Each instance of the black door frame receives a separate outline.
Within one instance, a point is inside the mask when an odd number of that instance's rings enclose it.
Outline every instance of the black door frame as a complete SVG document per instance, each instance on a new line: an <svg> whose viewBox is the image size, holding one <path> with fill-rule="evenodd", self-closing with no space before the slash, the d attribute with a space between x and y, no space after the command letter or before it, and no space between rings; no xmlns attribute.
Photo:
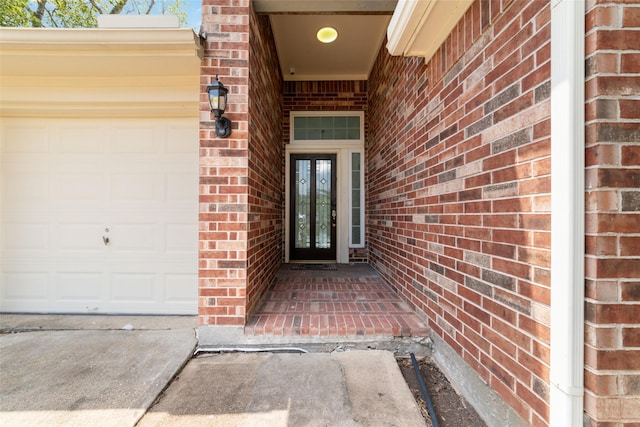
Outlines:
<svg viewBox="0 0 640 427"><path fill-rule="evenodd" d="M316 213L315 198L311 197L310 215L312 220L310 229L311 239L311 248L306 249L295 248L295 235L297 222L295 218L296 197L295 184L296 177L295 170L297 160L312 160L311 172L312 176L311 183L311 194L315 195L316 186L315 181L315 160L331 160L331 210L337 213L337 155L333 153L324 154L320 153L292 153L290 156L290 206L289 243L289 259L292 261L337 261L337 217L334 215L331 226L331 244L329 249L320 249L315 247L315 217Z"/></svg>

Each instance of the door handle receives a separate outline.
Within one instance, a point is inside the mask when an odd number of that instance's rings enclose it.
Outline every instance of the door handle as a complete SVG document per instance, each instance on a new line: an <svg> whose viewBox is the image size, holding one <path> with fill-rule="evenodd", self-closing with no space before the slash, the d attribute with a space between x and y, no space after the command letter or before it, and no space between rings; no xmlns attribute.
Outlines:
<svg viewBox="0 0 640 427"><path fill-rule="evenodd" d="M336 221L337 213L335 209L333 209L331 213L332 219L332 226L335 227L336 227Z"/></svg>
<svg viewBox="0 0 640 427"><path fill-rule="evenodd" d="M104 235L103 234L102 238L104 245L107 246L109 244L110 240L108 236ZM104 231L105 233L109 233L110 229L109 228L105 228Z"/></svg>

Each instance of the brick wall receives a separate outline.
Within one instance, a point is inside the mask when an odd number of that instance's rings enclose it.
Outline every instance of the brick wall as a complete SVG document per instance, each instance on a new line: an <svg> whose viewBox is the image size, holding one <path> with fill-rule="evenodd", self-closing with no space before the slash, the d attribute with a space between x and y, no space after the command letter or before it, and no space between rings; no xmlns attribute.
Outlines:
<svg viewBox="0 0 640 427"><path fill-rule="evenodd" d="M640 308L640 122L640 4L619 0L603 1L587 1L586 30L586 94L586 225L585 388L585 411L592 426L638 425L640 420Z"/></svg>
<svg viewBox="0 0 640 427"><path fill-rule="evenodd" d="M250 24L250 51L249 108L249 154L248 242L247 253L248 261L246 298L247 314L258 304L264 293L272 282L284 256L282 241L284 234L284 176L282 172L284 165L284 145L282 141L282 78L268 16L256 16L252 9Z"/></svg>
<svg viewBox="0 0 640 427"><path fill-rule="evenodd" d="M199 325L243 325L245 321L245 299L247 288L247 248L248 180L249 174L248 159L249 12L250 0L202 0L203 30L208 33L201 69L200 132L199 241ZM217 138L205 88L215 79L216 74L229 91L227 112L225 116L233 121L232 133L229 138Z"/></svg>
<svg viewBox="0 0 640 427"><path fill-rule="evenodd" d="M425 66L424 59L392 57L382 48L369 81L368 194L368 238L370 263L418 309L427 315L431 329L441 337L531 425L547 425L549 416L550 188L550 7L547 1L475 1L439 50Z"/></svg>

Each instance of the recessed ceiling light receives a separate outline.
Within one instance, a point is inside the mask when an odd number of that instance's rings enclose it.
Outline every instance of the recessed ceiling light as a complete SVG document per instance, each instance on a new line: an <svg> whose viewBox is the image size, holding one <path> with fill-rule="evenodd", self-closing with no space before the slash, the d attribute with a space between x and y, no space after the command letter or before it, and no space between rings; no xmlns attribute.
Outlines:
<svg viewBox="0 0 640 427"><path fill-rule="evenodd" d="M320 42L325 43L330 43L334 42L337 38L338 37L338 33L336 29L332 27L325 27L320 29L317 33L317 38Z"/></svg>

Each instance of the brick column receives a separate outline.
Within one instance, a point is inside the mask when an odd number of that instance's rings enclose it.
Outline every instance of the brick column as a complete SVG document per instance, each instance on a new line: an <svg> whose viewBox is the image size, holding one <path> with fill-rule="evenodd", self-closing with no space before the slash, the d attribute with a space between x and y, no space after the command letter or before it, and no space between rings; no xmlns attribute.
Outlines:
<svg viewBox="0 0 640 427"><path fill-rule="evenodd" d="M587 1L586 28L586 223L585 389L585 411L592 426L614 425L619 426L640 422L640 267L640 125L638 121L640 109L640 6L621 0L603 2Z"/></svg>
<svg viewBox="0 0 640 427"><path fill-rule="evenodd" d="M199 252L199 325L244 325L246 306L247 227L248 195L248 100L249 12L250 0L203 0L203 30L207 32L204 57L201 68L200 94ZM225 116L233 121L232 132L229 138L217 138L205 88L214 80L216 75L229 91L227 112Z"/></svg>

